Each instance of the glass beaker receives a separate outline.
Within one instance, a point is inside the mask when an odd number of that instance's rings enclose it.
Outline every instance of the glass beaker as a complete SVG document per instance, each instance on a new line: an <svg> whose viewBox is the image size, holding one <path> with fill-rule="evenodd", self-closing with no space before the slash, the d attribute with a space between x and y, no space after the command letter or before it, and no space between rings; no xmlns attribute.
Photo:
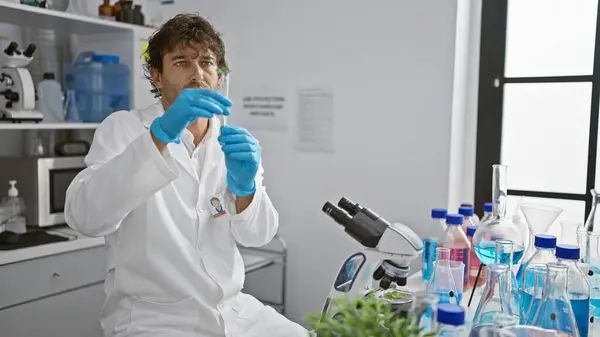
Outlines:
<svg viewBox="0 0 600 337"><path fill-rule="evenodd" d="M514 246L512 242L508 240L496 240L496 259L495 263L506 264L508 267L508 271L507 271L510 284L510 303L511 311L519 313L521 306L521 295L519 289L520 289L516 280L513 270L513 263Z"/></svg>
<svg viewBox="0 0 600 337"><path fill-rule="evenodd" d="M495 240L499 239L503 239L512 241L514 245L513 263L519 263L524 252L525 245L524 236L517 226L512 222L512 218L506 218L507 189L506 166L497 164L493 166L493 215L491 220L479 226L473 238L474 249L477 256L482 263L486 265L494 263L496 259L495 256L496 247Z"/></svg>
<svg viewBox="0 0 600 337"><path fill-rule="evenodd" d="M588 232L584 230L581 230L577 232L578 234L578 240L581 251L580 261L582 262L580 266L582 270L588 277L588 282L590 286L590 300L592 305L596 307L596 312L595 316L596 318L600 317L600 256L598 251L600 244L600 232Z"/></svg>
<svg viewBox="0 0 600 337"><path fill-rule="evenodd" d="M558 240L558 244L567 244L578 245L578 237L577 232L581 229L582 225L580 222L568 221L560 221L561 229L561 234Z"/></svg>
<svg viewBox="0 0 600 337"><path fill-rule="evenodd" d="M579 333L574 315L567 292L568 276L568 267L562 264L552 262L547 264L547 273L541 302L533 320L532 325L546 329L552 329L573 337L579 337Z"/></svg>
<svg viewBox="0 0 600 337"><path fill-rule="evenodd" d="M427 292L436 295L438 298L438 303L460 304L462 298L464 278L464 263L450 260L450 248L438 247L436 250L436 260L434 263L434 272L430 281L427 287Z"/></svg>
<svg viewBox="0 0 600 337"><path fill-rule="evenodd" d="M534 247L535 236L539 234L543 234L547 233L549 228L563 211L561 208L542 204L533 204L523 203L519 206L527 223L529 230L529 242L527 251L523 260L526 261L532 256L535 250L531 247Z"/></svg>
<svg viewBox="0 0 600 337"><path fill-rule="evenodd" d="M493 316L499 312L503 312L518 317L519 311L515 312L511 303L513 302L512 295L509 268L508 264L500 264L494 263L486 266L487 268L486 283L473 320L473 326L492 323Z"/></svg>

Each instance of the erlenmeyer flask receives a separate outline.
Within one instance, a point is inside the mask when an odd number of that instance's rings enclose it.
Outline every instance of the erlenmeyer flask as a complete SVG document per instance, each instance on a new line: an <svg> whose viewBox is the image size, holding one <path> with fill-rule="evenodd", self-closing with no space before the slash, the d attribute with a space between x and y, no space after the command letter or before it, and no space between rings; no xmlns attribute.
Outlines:
<svg viewBox="0 0 600 337"><path fill-rule="evenodd" d="M511 304L513 301L512 299L509 266L505 264L498 264L494 263L487 266L486 283L473 320L473 326L492 323L493 315L499 312L503 312L518 317L520 312L514 311Z"/></svg>
<svg viewBox="0 0 600 337"><path fill-rule="evenodd" d="M413 300L410 312L412 312L413 316L413 323L418 325L423 328L423 332L429 332L434 330L435 326L435 320L434 313L435 315L438 300L436 295L428 292L421 291L413 294L412 300Z"/></svg>
<svg viewBox="0 0 600 337"><path fill-rule="evenodd" d="M549 228L563 211L561 208L542 204L530 204L524 203L520 204L520 208L525 218L530 233L529 238L529 245L523 261L526 261L530 258L534 251L534 244L535 236L539 234L543 234L547 233Z"/></svg>
<svg viewBox="0 0 600 337"><path fill-rule="evenodd" d="M493 165L493 216L491 220L479 226L473 238L473 243L475 252L480 261L486 265L494 263L496 247L495 240L500 239L509 240L513 242L514 246L513 262L516 264L520 261L524 251L525 243L523 235L516 225L512 222L512 218L506 218L507 189L506 166L502 165Z"/></svg>
<svg viewBox="0 0 600 337"><path fill-rule="evenodd" d="M463 282L464 270L460 269L458 265L464 266L463 262L451 261L450 258L450 248L438 247L436 250L436 260L434 263L434 271L430 281L427 286L427 292L435 295L438 299L438 303L460 304L462 296ZM459 280L455 280L456 276L461 278Z"/></svg>
<svg viewBox="0 0 600 337"><path fill-rule="evenodd" d="M540 305L532 322L532 325L547 329L556 330L572 337L579 337L579 333L572 308L567 294L568 272L567 266L557 263L552 262L547 264L547 271L544 289L542 299Z"/></svg>
<svg viewBox="0 0 600 337"><path fill-rule="evenodd" d="M531 325L541 301L545 284L547 269L547 265L535 265L537 266L532 266L527 269L528 278L532 280L528 283L528 287L522 291L521 324Z"/></svg>
<svg viewBox="0 0 600 337"><path fill-rule="evenodd" d="M590 300L592 305L596 307L595 318L600 318L600 256L598 251L600 244L600 232L588 232L584 230L581 230L577 232L578 234L578 244L581 250L581 264L580 266L584 274L588 275L587 279L590 286Z"/></svg>
<svg viewBox="0 0 600 337"><path fill-rule="evenodd" d="M496 259L495 263L506 264L508 267L508 276L510 284L510 289L507 290L507 294L511 296L507 296L507 300L510 300L510 304L511 312L519 313L520 311L522 301L521 296L516 278L514 274L513 263L514 247L512 242L508 240L496 240Z"/></svg>

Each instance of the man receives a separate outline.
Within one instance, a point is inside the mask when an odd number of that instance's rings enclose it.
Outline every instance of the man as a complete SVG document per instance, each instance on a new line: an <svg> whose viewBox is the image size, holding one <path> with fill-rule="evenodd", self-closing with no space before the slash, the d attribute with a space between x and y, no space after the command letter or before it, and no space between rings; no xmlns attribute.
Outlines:
<svg viewBox="0 0 600 337"><path fill-rule="evenodd" d="M144 109L112 113L98 128L86 160L87 168L76 177L67 191L65 213L68 225L86 235L105 237L107 250L106 301L102 311L101 323L106 336L308 336L306 330L241 291L244 280L244 264L236 245L260 246L270 242L278 228L278 216L262 184L261 149L256 139L244 128L220 124L218 117L229 115L230 100L216 92L223 80L219 70L227 67L223 42L210 23L195 15L178 15L163 25L149 40L147 63L149 78L160 101ZM218 197L227 213L217 218L211 217L210 199Z"/></svg>

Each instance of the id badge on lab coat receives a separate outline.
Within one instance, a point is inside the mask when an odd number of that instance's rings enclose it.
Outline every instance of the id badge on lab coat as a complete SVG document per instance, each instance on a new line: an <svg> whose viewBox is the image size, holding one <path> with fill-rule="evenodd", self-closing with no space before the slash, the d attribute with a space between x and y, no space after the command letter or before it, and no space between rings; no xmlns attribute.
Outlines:
<svg viewBox="0 0 600 337"><path fill-rule="evenodd" d="M213 219L215 219L230 214L226 208L227 204L226 199L225 201L224 193L220 193L220 194L214 196L210 198L208 202L209 204L208 206L211 213Z"/></svg>

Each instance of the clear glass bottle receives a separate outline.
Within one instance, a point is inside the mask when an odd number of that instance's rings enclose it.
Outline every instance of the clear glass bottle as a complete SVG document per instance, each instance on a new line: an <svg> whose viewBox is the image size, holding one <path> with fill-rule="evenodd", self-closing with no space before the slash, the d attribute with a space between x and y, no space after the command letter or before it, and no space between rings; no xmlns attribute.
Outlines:
<svg viewBox="0 0 600 337"><path fill-rule="evenodd" d="M477 226L481 223L481 220L477 213L473 211L473 214L471 215L472 219L474 225ZM473 204L467 203L463 203L459 206L462 207L472 208L474 211L474 207ZM463 214L461 213L460 212L460 208L459 210L459 214Z"/></svg>
<svg viewBox="0 0 600 337"><path fill-rule="evenodd" d="M458 214L459 214L463 216L463 231L466 232L468 226L476 226L479 224L474 221L474 211L473 207L467 206L461 206L460 208L459 206Z"/></svg>
<svg viewBox="0 0 600 337"><path fill-rule="evenodd" d="M521 290L526 289L529 285L525 280L527 277L526 272L526 268L531 265L544 265L549 262L556 262L555 253L554 251L557 243L557 239L554 235L539 234L535 236L534 243L534 248L532 256L528 260L521 264L516 276L517 281Z"/></svg>
<svg viewBox="0 0 600 337"><path fill-rule="evenodd" d="M459 262L454 261L450 261L451 250L449 248L439 247L436 250L436 261L434 264L434 271L430 281L427 285L427 292L437 296L438 303L444 303L459 304L462 299L462 293L463 285L455 282L454 277L453 270Z"/></svg>
<svg viewBox="0 0 600 337"><path fill-rule="evenodd" d="M521 265L517 274L517 281L521 294L522 301L521 304L521 313L522 323L527 323L529 318L534 319L528 315L536 313L540 302L536 299L541 298L541 289L543 286L544 279L540 279L546 269L546 264L550 262L557 262L555 256L556 236L539 234L541 235L536 235L534 243L535 247L534 253L528 261Z"/></svg>
<svg viewBox="0 0 600 337"><path fill-rule="evenodd" d="M446 223L447 210L443 208L435 208L431 210L432 227L438 227L442 229L444 232L447 228Z"/></svg>
<svg viewBox="0 0 600 337"><path fill-rule="evenodd" d="M440 304L437 309L436 320L437 322L438 336L451 337L462 337L466 336L468 331L465 326L465 310L461 306L452 304Z"/></svg>
<svg viewBox="0 0 600 337"><path fill-rule="evenodd" d="M491 219L493 214L493 205L491 202L488 202L484 203L484 213L480 221L480 224L482 224Z"/></svg>
<svg viewBox="0 0 600 337"><path fill-rule="evenodd" d="M587 218L583 229L587 232L600 232L600 207L597 206L600 202L600 194L593 188L590 192L592 196L592 207L590 212Z"/></svg>
<svg viewBox="0 0 600 337"><path fill-rule="evenodd" d="M527 249L524 255L524 261L529 260L535 250L534 240L536 235L549 233L547 232L550 227L563 211L562 208L544 204L520 203L519 207L526 221L526 226L522 230L528 232L527 236L531 242L527 245Z"/></svg>
<svg viewBox="0 0 600 337"><path fill-rule="evenodd" d="M481 263L477 257L473 249L471 247L470 251L469 270L469 279L468 284L466 289L469 289L475 286L475 282L477 279L477 285L482 286L486 278L485 273L486 267L483 265ZM467 237L472 245L472 238L477 228L476 226L468 226L467 229Z"/></svg>
<svg viewBox="0 0 600 337"><path fill-rule="evenodd" d="M450 256L450 260L464 263L465 267L463 281L464 281L463 288L467 287L469 279L469 264L471 244L462 228L464 218L462 215L456 214L447 214L446 219L447 229L443 238L439 241L438 246L448 248L451 250Z"/></svg>
<svg viewBox="0 0 600 337"><path fill-rule="evenodd" d="M509 278L510 288L505 291L511 296L506 298L510 300L511 312L515 313L520 313L520 311L522 300L521 298L520 289L515 277L514 272L513 264L514 246L512 242L508 240L497 240L496 243L496 259L495 263L507 264L508 268L508 273L507 277Z"/></svg>
<svg viewBox="0 0 600 337"><path fill-rule="evenodd" d="M473 238L475 252L480 261L486 265L494 263L495 259L495 240L500 239L509 240L513 242L514 246L513 263L518 264L524 252L525 246L524 236L517 226L513 223L511 218L506 218L507 180L506 173L507 167L503 165L493 165L493 215L491 220L485 223L480 225Z"/></svg>
<svg viewBox="0 0 600 337"><path fill-rule="evenodd" d="M578 233L578 240L581 251L580 255L581 255L580 261L582 262L581 267L582 271L588 276L588 282L590 286L590 290L591 304L596 307L595 317L596 319L600 318L600 257L599 253L600 243L600 232L588 232L584 230L580 230Z"/></svg>
<svg viewBox="0 0 600 337"><path fill-rule="evenodd" d="M513 302L510 289L511 285L509 278L509 266L505 264L500 264L494 263L487 266L487 274L486 283L473 320L473 327L482 324L488 324L492 323L493 316L500 311L518 317L520 312L515 312L511 303Z"/></svg>
<svg viewBox="0 0 600 337"><path fill-rule="evenodd" d="M573 311L570 304L567 291L568 277L568 267L562 264L552 262L547 264L547 273L541 302L533 320L532 325L546 329L551 329L562 333L563 336L580 337Z"/></svg>
<svg viewBox="0 0 600 337"><path fill-rule="evenodd" d="M567 291L580 336L588 336L590 303L590 290L587 277L580 268L578 264L580 257L580 250L578 246L564 244L556 245L556 257L559 263L568 267L568 278Z"/></svg>

